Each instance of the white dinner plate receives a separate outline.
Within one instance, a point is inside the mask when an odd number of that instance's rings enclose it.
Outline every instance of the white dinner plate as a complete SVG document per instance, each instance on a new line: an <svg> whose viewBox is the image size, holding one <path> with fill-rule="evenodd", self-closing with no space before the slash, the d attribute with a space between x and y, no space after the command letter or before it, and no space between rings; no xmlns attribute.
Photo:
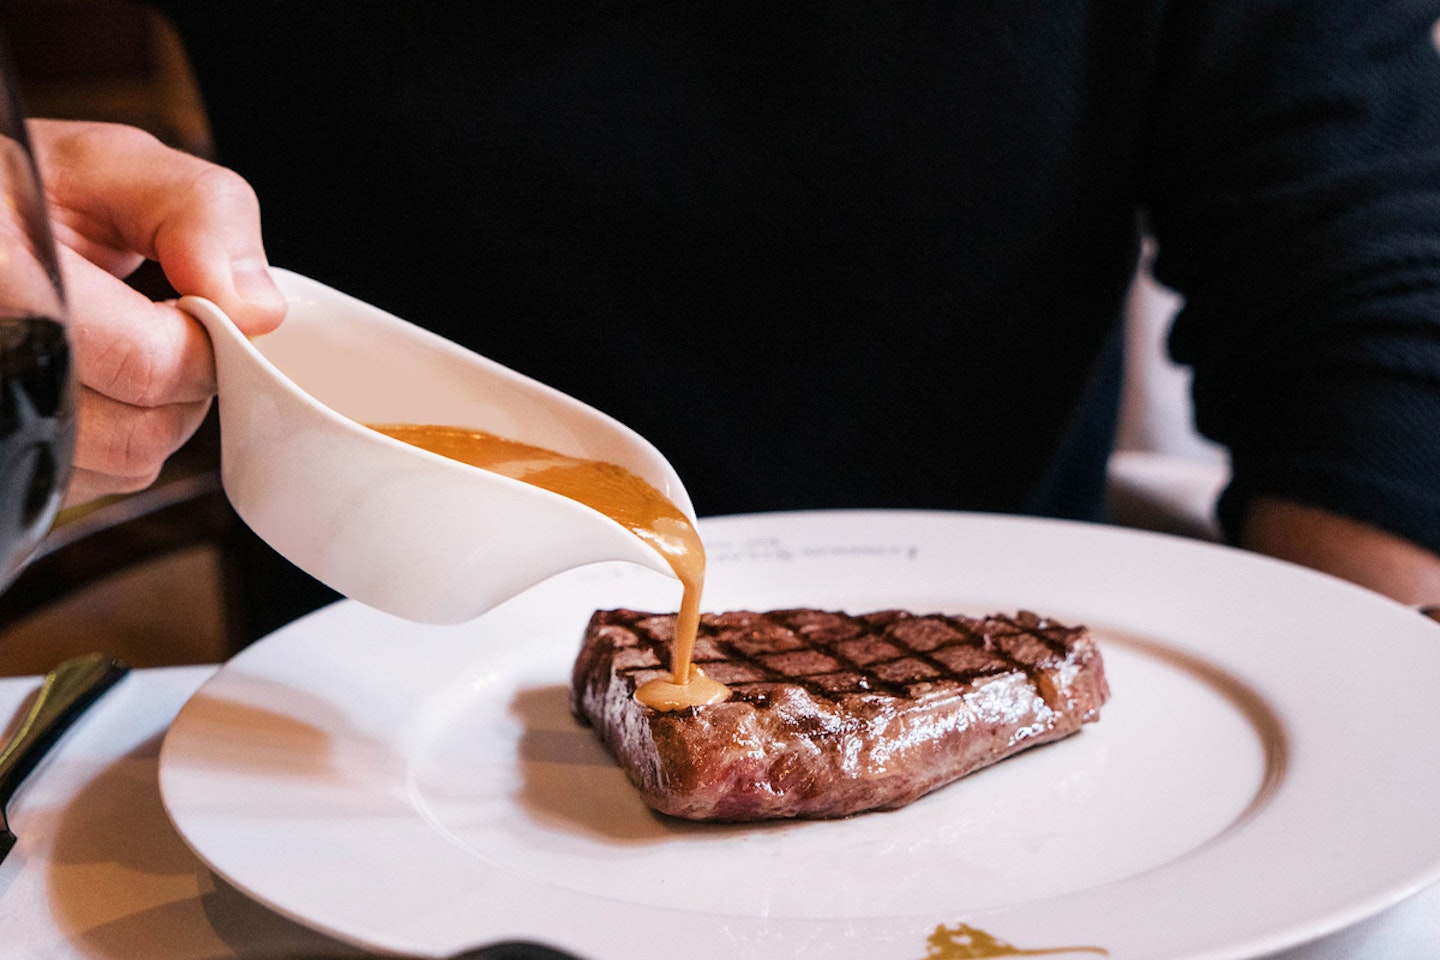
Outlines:
<svg viewBox="0 0 1440 960"><path fill-rule="evenodd" d="M1099 636L1113 695L1097 725L956 782L901 810L832 821L739 826L682 823L650 814L591 732L569 717L565 688L583 627L594 608L675 609L679 585L643 568L607 563L562 574L462 627L419 627L345 601L287 626L234 658L181 710L164 743L159 770L164 803L180 834L218 875L278 912L368 949L435 956L502 939L542 940L594 960L904 960L996 956L1005 946L1059 956L1189 960L1256 957L1343 928L1440 878L1440 715L1432 696L1440 668L1440 624L1341 581L1223 547L1086 524L951 513L866 511L756 515L703 522L711 562L706 609L810 607L987 613L1027 609L1090 626Z"/></svg>

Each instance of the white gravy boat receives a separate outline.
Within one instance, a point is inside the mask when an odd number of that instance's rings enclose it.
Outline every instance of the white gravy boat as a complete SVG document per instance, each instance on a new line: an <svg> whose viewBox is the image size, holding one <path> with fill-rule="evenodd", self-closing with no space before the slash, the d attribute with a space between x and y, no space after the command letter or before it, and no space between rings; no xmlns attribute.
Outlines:
<svg viewBox="0 0 1440 960"><path fill-rule="evenodd" d="M559 572L594 561L632 561L674 576L664 558L628 530L595 510L557 494L437 455L374 431L362 424L436 424L472 428L578 457L614 462L647 481L694 521L694 509L675 471L650 443L617 421L560 392L364 302L292 272L274 269L275 279L290 303L287 317L275 332L251 340L210 300L185 296L178 305L205 325L216 352L223 488L240 517L284 558L346 596L411 621L442 624L463 622Z"/></svg>

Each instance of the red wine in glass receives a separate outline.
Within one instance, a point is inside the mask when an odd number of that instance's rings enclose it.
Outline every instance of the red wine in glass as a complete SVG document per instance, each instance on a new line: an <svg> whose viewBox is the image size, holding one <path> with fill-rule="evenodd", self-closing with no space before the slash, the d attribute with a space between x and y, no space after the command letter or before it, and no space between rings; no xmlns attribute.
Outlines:
<svg viewBox="0 0 1440 960"><path fill-rule="evenodd" d="M75 416L71 385L69 345L63 324L46 317L26 316L0 319L0 589L18 574L50 527L68 475L75 437Z"/></svg>
<svg viewBox="0 0 1440 960"><path fill-rule="evenodd" d="M26 129L4 59L0 55L0 590L9 585L35 552L54 519L68 481L75 440L75 402L70 349L64 324L65 307L55 246L47 210Z"/></svg>

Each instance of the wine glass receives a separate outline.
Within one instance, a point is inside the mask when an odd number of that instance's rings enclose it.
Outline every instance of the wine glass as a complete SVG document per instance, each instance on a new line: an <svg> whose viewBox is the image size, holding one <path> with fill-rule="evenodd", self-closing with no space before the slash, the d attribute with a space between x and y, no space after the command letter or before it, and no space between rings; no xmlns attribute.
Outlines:
<svg viewBox="0 0 1440 960"><path fill-rule="evenodd" d="M8 587L32 556L54 520L69 476L75 436L75 395L66 327L66 310L56 251L42 190L10 72L0 54L0 590Z"/></svg>

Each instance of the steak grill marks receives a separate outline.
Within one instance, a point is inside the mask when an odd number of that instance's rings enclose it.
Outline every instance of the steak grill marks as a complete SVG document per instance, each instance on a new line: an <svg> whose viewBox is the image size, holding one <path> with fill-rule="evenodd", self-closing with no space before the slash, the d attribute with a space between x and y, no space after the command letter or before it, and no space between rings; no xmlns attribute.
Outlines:
<svg viewBox="0 0 1440 960"><path fill-rule="evenodd" d="M797 684L816 696L834 700L845 695L878 693L899 697L915 697L925 686L939 682L969 683L987 676L1023 671L1050 706L1055 704L1054 684L1046 669L1060 667L1083 628L1067 627L1031 613L979 618L935 614L920 616L901 611L884 611L856 616L838 612L798 609L756 613L744 611L703 616L693 659L709 676L731 687L733 698L764 705L775 683ZM674 619L616 609L601 615L604 623L626 628L638 647L615 661L616 673L638 684L637 674L652 673L668 661Z"/></svg>

